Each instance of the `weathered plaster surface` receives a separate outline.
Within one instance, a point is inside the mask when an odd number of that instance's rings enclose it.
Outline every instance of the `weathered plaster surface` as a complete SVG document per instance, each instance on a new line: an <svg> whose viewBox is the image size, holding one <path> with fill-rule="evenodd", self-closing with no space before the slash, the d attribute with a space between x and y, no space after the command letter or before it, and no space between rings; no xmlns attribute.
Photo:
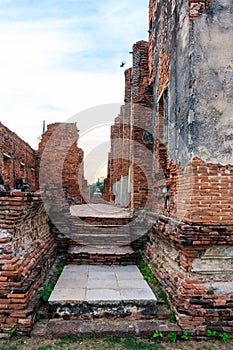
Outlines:
<svg viewBox="0 0 233 350"><path fill-rule="evenodd" d="M232 125L233 117L233 110L232 106L233 94L233 17L233 4L231 0L213 0L203 14L191 22L190 41L191 79L193 83L193 87L191 93L191 110L193 130L191 137L194 154L206 162L226 164L233 163L233 129Z"/></svg>

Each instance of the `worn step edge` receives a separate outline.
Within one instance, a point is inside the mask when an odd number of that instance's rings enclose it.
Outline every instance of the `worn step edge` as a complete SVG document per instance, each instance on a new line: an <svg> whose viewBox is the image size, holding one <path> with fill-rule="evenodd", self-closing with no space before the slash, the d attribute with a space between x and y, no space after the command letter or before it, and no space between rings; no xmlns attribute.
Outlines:
<svg viewBox="0 0 233 350"><path fill-rule="evenodd" d="M94 335L98 337L113 336L147 336L152 337L156 329L160 331L166 336L169 332L175 332L180 335L182 334L181 328L177 325L165 320L136 320L138 321L131 320L127 321L121 320L108 320L110 319L102 320L70 320L68 321L53 319L46 322L42 322L35 324L33 331L31 333L31 337L41 337L49 339L54 339L69 335L74 335L82 337L89 337Z"/></svg>

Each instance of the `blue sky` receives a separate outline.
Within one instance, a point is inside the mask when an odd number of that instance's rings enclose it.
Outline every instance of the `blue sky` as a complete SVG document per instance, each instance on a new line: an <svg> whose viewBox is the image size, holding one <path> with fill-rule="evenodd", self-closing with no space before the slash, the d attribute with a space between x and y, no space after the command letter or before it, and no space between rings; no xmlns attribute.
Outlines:
<svg viewBox="0 0 233 350"><path fill-rule="evenodd" d="M134 42L142 39L147 40L148 34L148 0L142 0L16 0L0 0L0 102L0 121L36 148L36 140L42 130L42 123L45 119L47 124L57 121L65 121L77 113L93 106L108 103L119 103L123 102L124 84L124 69L119 67L122 60L126 61L125 69L131 65L131 56L129 52Z"/></svg>

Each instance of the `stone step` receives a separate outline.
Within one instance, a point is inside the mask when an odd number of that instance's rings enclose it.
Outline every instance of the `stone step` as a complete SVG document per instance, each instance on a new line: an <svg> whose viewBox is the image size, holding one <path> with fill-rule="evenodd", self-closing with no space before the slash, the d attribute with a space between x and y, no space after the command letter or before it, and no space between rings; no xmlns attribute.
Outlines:
<svg viewBox="0 0 233 350"><path fill-rule="evenodd" d="M182 335L183 332L179 326L168 321L162 320L130 320L122 319L112 320L108 318L107 319L88 320L65 320L53 319L46 321L36 323L32 332L31 333L31 338L41 338L56 339L67 336L72 335L83 337L83 338L93 336L93 334L97 337L115 336L130 337L136 336L152 338L156 330L162 332L164 337L168 335L169 332L174 332L178 335Z"/></svg>
<svg viewBox="0 0 233 350"><path fill-rule="evenodd" d="M118 218L104 217L100 217L82 216L78 216L79 220L83 221L83 223L91 225L114 225L118 226L127 225L132 221L132 218ZM75 222L75 219L72 220Z"/></svg>
<svg viewBox="0 0 233 350"><path fill-rule="evenodd" d="M109 245L103 244L105 245L90 245L84 246L74 245L70 245L67 252L68 256L66 261L73 264L82 261L83 263L92 264L136 264L137 259L137 255L130 246L121 246L121 247L114 245Z"/></svg>
<svg viewBox="0 0 233 350"><path fill-rule="evenodd" d="M156 297L147 283L144 279L136 265L119 266L117 265L106 266L102 265L66 265L48 301L49 307L49 318L77 319L82 318L92 319L104 317L137 319L148 319L156 317Z"/></svg>
<svg viewBox="0 0 233 350"><path fill-rule="evenodd" d="M96 235L88 234L84 235L78 234L74 236L72 235L69 236L74 240L77 241L78 244L83 245L105 245L107 246L111 244L113 247L113 245L118 246L126 245L130 244L130 237L125 235L111 235L113 236L105 235Z"/></svg>

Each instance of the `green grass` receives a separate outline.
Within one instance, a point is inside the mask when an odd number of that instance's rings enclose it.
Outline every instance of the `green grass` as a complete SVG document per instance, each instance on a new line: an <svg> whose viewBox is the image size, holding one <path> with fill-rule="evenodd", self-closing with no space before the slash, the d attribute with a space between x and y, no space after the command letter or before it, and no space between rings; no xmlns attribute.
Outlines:
<svg viewBox="0 0 233 350"><path fill-rule="evenodd" d="M44 301L42 302L47 302L53 290L55 285L63 270L65 265L65 260L63 259L61 259L58 263L52 277L51 278L47 283L43 283L41 286L41 287L38 292L38 296Z"/></svg>
<svg viewBox="0 0 233 350"><path fill-rule="evenodd" d="M159 345L157 345L152 342L149 343L149 342L137 340L134 338L126 338L122 340L123 349L134 350L160 350L165 349Z"/></svg>
<svg viewBox="0 0 233 350"><path fill-rule="evenodd" d="M65 336L58 339L49 340L47 339L23 337L14 336L10 339L0 340L0 350L182 350L180 349L187 350L221 350L226 349L225 344L223 339L209 339L211 338L196 342L192 340L188 340L188 333L183 332L184 338L180 336L176 338L174 332L170 332L170 340L160 336L152 339L131 337L122 338L118 336L111 336L101 339L96 336L95 337L84 338L74 335Z"/></svg>
<svg viewBox="0 0 233 350"><path fill-rule="evenodd" d="M139 263L139 268L145 280L157 287L158 292L157 293L157 297L164 302L168 309L170 308L166 292L163 289L161 285L152 272L149 266L146 261L141 261L140 265Z"/></svg>
<svg viewBox="0 0 233 350"><path fill-rule="evenodd" d="M12 339L4 342L4 346L0 341L0 350L19 350L27 348L29 350L76 350L78 349L85 350L89 349L94 350L127 350L167 350L159 344L155 344L155 342L150 340L137 338L129 338L131 337L122 338L118 336L113 337L109 337L102 339L92 339L94 338L83 339L77 336L73 335L69 335L61 338L57 340L51 340L51 341L39 339L37 340L38 344L26 345L25 341L21 343L15 339Z"/></svg>

